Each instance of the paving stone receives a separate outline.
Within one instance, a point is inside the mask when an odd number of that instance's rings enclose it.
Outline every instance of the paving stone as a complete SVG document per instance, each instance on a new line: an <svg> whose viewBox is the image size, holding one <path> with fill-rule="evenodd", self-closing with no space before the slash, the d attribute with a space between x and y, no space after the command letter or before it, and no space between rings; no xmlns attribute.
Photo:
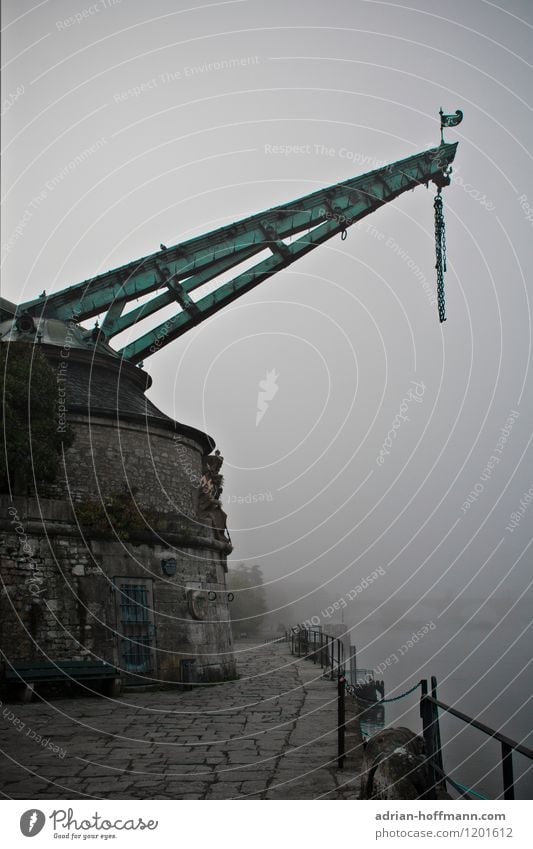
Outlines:
<svg viewBox="0 0 533 849"><path fill-rule="evenodd" d="M5 766L0 790L9 798L203 798L214 799L263 798L267 799L354 798L358 784L358 769L350 779L336 769L336 683L322 678L319 667L290 656L286 644L258 645L250 642L237 645L241 676L237 682L184 691L174 689L126 695L115 703L92 697L70 698L48 705L38 701L13 707L26 726L66 751L65 759L44 748L9 725L0 726L0 747L13 758L0 761ZM351 743L354 763L361 759L358 726Z"/></svg>
<svg viewBox="0 0 533 849"><path fill-rule="evenodd" d="M223 783L227 783L240 782L248 780L263 780L265 776L265 771L257 772L259 771L244 771L220 772L217 774L218 782Z"/></svg>
<svg viewBox="0 0 533 849"><path fill-rule="evenodd" d="M215 785L211 787L206 795L205 799L237 799L241 794L240 792L241 784L225 784L223 785Z"/></svg>
<svg viewBox="0 0 533 849"><path fill-rule="evenodd" d="M268 787L268 781L244 781L242 784L241 791L243 794L260 793L265 792Z"/></svg>

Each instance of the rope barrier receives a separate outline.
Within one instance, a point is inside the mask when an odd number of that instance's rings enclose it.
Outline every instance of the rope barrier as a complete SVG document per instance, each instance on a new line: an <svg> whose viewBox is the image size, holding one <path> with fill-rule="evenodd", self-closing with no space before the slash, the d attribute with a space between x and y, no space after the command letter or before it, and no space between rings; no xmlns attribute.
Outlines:
<svg viewBox="0 0 533 849"><path fill-rule="evenodd" d="M380 700L372 701L356 694L356 685L346 685L347 692L354 698L372 705L379 705L397 701L411 694L421 686L421 682L417 682L413 687L398 696Z"/></svg>

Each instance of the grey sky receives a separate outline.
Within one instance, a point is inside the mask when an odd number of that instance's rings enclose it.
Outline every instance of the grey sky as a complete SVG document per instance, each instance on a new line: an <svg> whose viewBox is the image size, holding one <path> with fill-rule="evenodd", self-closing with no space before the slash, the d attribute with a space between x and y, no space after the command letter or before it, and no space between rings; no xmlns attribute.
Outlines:
<svg viewBox="0 0 533 849"><path fill-rule="evenodd" d="M533 218L531 87L532 5L528 2L391 2L323 0L213 3L134 2L3 2L3 294L17 302L58 289L178 241L438 144L438 109L464 111L464 122L445 136L459 143L452 184L444 193L448 245L447 322L440 327L431 295L434 291L433 190L416 189L350 229L346 242L336 238L145 362L155 381L149 396L167 413L213 434L225 457L225 492L236 561L256 562L289 600L327 581L327 599L336 599L380 565L387 571L344 612L349 624L372 613L372 628L394 615L421 624L460 594L431 650L463 622L468 599L498 599L479 613L480 621L498 623L531 581L531 505L511 531L505 529L533 480L530 439L532 435L530 270ZM419 386L382 466L375 462L413 381ZM256 427L259 385L273 369L278 389ZM521 616L508 615L496 641L508 645L527 624ZM319 614L323 596L317 594L297 611ZM499 453L494 451L511 412L518 412ZM378 663L387 646L368 651L368 662ZM246 495L271 494L271 501L245 503ZM272 152L275 146L301 146L300 152ZM480 483L482 490L466 509L468 495ZM78 167L68 164L89 148ZM22 92L6 110L6 97Z"/></svg>

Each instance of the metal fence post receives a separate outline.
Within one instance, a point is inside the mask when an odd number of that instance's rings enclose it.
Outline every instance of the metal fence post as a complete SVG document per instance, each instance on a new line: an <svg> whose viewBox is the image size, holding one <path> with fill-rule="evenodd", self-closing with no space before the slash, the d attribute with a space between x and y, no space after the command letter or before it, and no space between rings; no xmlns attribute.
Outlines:
<svg viewBox="0 0 533 849"><path fill-rule="evenodd" d="M338 692L338 768L342 769L344 764L345 754L345 678L340 673L337 680Z"/></svg>
<svg viewBox="0 0 533 849"><path fill-rule="evenodd" d="M501 745L504 793L504 799L509 800L514 800L514 782L512 756L512 748L506 743L502 742Z"/></svg>
<svg viewBox="0 0 533 849"><path fill-rule="evenodd" d="M434 754L433 729L433 715L432 704L427 700L428 692L428 684L425 678L421 682L420 714L422 719L424 744L425 744L426 761L430 783L430 788L426 798L432 799L436 799L435 786L435 771L433 758Z"/></svg>
<svg viewBox="0 0 533 849"><path fill-rule="evenodd" d="M438 778L437 782L442 789L446 792L446 781L443 764L439 717L438 706L432 704L433 712L434 731L435 753L435 762L438 769ZM437 700L437 680L435 676L431 676L431 694L433 699Z"/></svg>

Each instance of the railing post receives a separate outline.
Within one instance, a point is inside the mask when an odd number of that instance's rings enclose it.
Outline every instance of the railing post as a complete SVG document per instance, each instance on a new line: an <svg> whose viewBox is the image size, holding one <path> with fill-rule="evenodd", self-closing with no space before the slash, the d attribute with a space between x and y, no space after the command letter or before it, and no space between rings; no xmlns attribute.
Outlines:
<svg viewBox="0 0 533 849"><path fill-rule="evenodd" d="M430 783L430 788L426 798L432 799L436 799L435 786L435 773L433 755L434 757L433 728L433 713L431 703L427 701L428 691L427 679L423 679L421 682L420 714L422 719L423 729L423 735L425 747L426 759Z"/></svg>
<svg viewBox="0 0 533 849"><path fill-rule="evenodd" d="M338 768L342 770L345 757L345 678L340 673L337 680L338 686Z"/></svg>
<svg viewBox="0 0 533 849"><path fill-rule="evenodd" d="M514 800L514 782L512 756L512 748L506 743L502 742L501 745L504 792L504 799L509 800Z"/></svg>
<svg viewBox="0 0 533 849"><path fill-rule="evenodd" d="M335 663L334 658L335 651L334 640L335 639L331 638L331 663L330 680L334 680L334 667Z"/></svg>
<svg viewBox="0 0 533 849"><path fill-rule="evenodd" d="M316 638L317 634L316 631L313 631L313 662L316 666L317 661L316 652Z"/></svg>
<svg viewBox="0 0 533 849"><path fill-rule="evenodd" d="M439 770L437 782L444 792L446 792L446 781L443 764L439 717L438 706L432 704L433 711L435 751L435 763ZM437 680L435 676L431 676L431 694L434 699L437 700Z"/></svg>

